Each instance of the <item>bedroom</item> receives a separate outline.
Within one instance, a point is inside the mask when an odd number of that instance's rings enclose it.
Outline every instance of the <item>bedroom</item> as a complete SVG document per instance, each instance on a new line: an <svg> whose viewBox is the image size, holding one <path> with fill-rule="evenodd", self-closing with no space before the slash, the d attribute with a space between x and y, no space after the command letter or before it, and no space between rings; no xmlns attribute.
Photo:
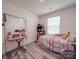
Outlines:
<svg viewBox="0 0 79 59"><path fill-rule="evenodd" d="M2 36L3 36L2 39L2 46L3 50L2 48L3 59L25 59L23 58L28 59L66 59L64 58L69 59L76 59L75 54L76 56L75 49L74 47L76 46L75 42L70 43L68 38L70 37L71 38L75 41L76 31L76 0L71 0L73 1L69 0L20 0L22 1L16 0L3 0L2 3L3 3L2 7L3 19L6 19L3 22L2 31L3 29ZM24 31L25 36L26 35L25 39L24 39L19 43L18 44L17 40L6 40L7 36L8 38L7 33L10 36L14 34L17 34L13 32L15 31L16 32L20 32ZM56 41L56 45L59 46L55 49L52 49L55 48L53 44L53 40L55 39L61 39L61 40L55 40ZM69 53L70 54L66 54L64 51L58 52L60 51L56 50L58 48L60 47L60 50L64 50L64 47L66 47L67 51L65 51ZM21 49L25 52L20 51L20 46L23 48ZM67 41L61 44L61 42L59 41ZM20 21L16 19L21 19L21 21ZM72 50L75 52L71 52L70 50ZM63 36L63 39L66 39L64 40L62 40L62 39ZM15 35L13 36L17 36L19 35ZM40 26L40 27L38 26L39 24ZM18 51L17 54L16 51L17 51ZM56 36L57 38L54 37ZM16 56L15 55L15 54L16 52ZM52 39L53 37L54 39ZM68 41L68 45L67 43ZM56 20L53 20L54 19ZM69 51L68 50L69 49Z"/></svg>

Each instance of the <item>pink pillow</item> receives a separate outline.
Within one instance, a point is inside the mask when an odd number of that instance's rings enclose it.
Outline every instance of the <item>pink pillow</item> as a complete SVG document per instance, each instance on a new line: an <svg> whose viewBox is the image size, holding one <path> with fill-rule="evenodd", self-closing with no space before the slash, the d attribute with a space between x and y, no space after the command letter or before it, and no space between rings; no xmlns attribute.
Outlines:
<svg viewBox="0 0 79 59"><path fill-rule="evenodd" d="M61 37L63 35L61 34L55 34L53 35Z"/></svg>

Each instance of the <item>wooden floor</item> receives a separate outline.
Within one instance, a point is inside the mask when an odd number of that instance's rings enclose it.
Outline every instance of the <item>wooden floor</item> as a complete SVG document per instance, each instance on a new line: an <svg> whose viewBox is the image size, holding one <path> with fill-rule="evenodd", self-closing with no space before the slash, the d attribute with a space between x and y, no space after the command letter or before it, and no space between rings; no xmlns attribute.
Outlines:
<svg viewBox="0 0 79 59"><path fill-rule="evenodd" d="M26 51L25 54L23 51L19 50L17 55L15 57L15 52L14 54L15 50L11 51L10 52L5 55L7 56L3 56L3 59L62 59L60 58L54 53L52 54L47 52L42 49L35 43L30 43L32 44L29 44L23 47L27 50Z"/></svg>

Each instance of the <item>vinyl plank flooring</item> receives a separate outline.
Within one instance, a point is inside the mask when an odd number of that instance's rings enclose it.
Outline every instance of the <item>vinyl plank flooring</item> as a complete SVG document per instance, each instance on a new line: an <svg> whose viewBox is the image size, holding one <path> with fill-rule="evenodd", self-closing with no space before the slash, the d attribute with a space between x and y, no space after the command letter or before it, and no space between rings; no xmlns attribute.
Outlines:
<svg viewBox="0 0 79 59"><path fill-rule="evenodd" d="M4 57L8 57L6 59L58 59L57 57L47 52L42 49L35 43L31 43L23 47L27 50L26 51L25 53L20 49L15 57L15 52L14 54L15 50L13 51L9 51L11 52L7 53L7 55L2 57L4 58L3 59L4 59L6 58Z"/></svg>

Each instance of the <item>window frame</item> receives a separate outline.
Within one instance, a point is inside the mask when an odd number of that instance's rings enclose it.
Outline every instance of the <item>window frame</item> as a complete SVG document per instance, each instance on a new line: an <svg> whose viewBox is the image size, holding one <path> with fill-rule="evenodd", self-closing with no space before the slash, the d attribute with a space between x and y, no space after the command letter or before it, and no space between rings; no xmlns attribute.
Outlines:
<svg viewBox="0 0 79 59"><path fill-rule="evenodd" d="M48 17L47 22L47 34L51 34L48 32L48 19L50 18L59 17L59 32L57 33L60 33L60 16L54 16L52 17ZM52 32L52 34L53 34L53 33Z"/></svg>

